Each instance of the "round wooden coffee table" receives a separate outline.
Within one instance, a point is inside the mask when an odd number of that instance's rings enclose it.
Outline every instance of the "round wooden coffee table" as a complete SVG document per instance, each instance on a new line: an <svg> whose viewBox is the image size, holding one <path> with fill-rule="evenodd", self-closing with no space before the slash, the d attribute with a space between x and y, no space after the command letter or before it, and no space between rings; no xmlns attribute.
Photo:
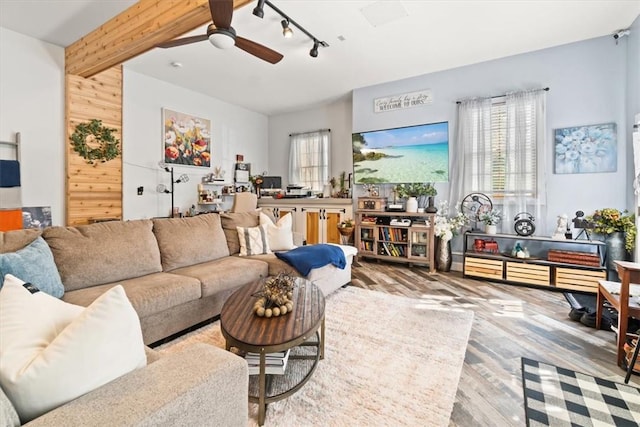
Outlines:
<svg viewBox="0 0 640 427"><path fill-rule="evenodd" d="M259 317L253 313L253 306L256 298L251 296L261 289L262 280L244 286L231 295L222 308L220 316L221 331L226 341L227 350L234 347L243 352L260 353L260 368L258 378L258 396L250 395L248 400L259 404L259 425L264 425L266 405L292 395L306 383L316 368L318 361L324 357L324 324L325 302L323 292L311 282L303 278L297 278L293 296L294 307L292 312L282 316L269 318ZM317 347L314 355L290 355L288 359L312 359L313 363L306 375L299 381L278 394L267 396L265 366L265 354L285 351L298 346ZM316 340L309 340L315 336Z"/></svg>

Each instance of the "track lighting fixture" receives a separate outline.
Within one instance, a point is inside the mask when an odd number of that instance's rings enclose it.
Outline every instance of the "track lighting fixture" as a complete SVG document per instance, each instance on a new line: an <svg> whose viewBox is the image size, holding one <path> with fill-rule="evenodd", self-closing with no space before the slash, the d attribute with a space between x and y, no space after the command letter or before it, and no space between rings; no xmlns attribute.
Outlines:
<svg viewBox="0 0 640 427"><path fill-rule="evenodd" d="M318 47L329 47L329 44L324 41L320 41L314 36L301 26L268 0L258 0L258 5L253 9L253 14L262 19L264 15L264 5L267 5L283 18L281 22L283 30L283 35L285 38L289 38L293 37L293 32L290 25L293 25L314 41L313 47L310 51L310 56L314 58L318 56Z"/></svg>
<svg viewBox="0 0 640 427"><path fill-rule="evenodd" d="M282 19L281 24L283 28L283 35L285 38L289 38L293 37L293 32L289 25L289 23L287 20L283 20Z"/></svg>
<svg viewBox="0 0 640 427"><path fill-rule="evenodd" d="M264 16L264 9L263 11L265 0L258 0L258 4L257 5L253 10L253 15L258 16L256 17L263 18Z"/></svg>
<svg viewBox="0 0 640 427"><path fill-rule="evenodd" d="M316 40L314 40L314 43L312 48L309 53L311 57L315 57L314 58L318 56L318 50L319 42Z"/></svg>

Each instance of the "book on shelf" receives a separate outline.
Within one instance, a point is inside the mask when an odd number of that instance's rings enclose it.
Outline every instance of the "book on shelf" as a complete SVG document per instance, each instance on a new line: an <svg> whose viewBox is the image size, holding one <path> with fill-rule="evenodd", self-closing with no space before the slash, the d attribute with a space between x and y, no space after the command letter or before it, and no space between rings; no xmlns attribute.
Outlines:
<svg viewBox="0 0 640 427"><path fill-rule="evenodd" d="M276 375L282 375L285 373L288 361L290 350L285 351L287 352L273 353L265 355L265 374ZM245 358L248 365L249 375L258 375L260 370L260 357L259 353L246 353ZM278 354L278 357L273 355Z"/></svg>

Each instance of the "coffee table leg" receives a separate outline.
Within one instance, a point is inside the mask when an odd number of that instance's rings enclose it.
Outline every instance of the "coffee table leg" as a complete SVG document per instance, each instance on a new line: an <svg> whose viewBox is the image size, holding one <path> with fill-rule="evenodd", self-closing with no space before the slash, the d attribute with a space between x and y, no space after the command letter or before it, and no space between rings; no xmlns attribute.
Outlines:
<svg viewBox="0 0 640 427"><path fill-rule="evenodd" d="M258 422L259 426L265 425L264 424L266 413L266 406L265 402L266 390L265 360L265 354L263 349L260 353L260 359L259 382L258 398L259 402L259 411Z"/></svg>

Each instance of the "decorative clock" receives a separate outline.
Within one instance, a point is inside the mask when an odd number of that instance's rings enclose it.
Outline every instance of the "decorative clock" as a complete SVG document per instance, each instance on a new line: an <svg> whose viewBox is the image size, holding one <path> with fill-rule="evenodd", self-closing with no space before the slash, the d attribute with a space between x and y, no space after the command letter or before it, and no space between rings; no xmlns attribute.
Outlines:
<svg viewBox="0 0 640 427"><path fill-rule="evenodd" d="M534 217L530 214L526 212L521 212L516 215L514 219L514 229L517 234L521 236L530 236L535 232Z"/></svg>

